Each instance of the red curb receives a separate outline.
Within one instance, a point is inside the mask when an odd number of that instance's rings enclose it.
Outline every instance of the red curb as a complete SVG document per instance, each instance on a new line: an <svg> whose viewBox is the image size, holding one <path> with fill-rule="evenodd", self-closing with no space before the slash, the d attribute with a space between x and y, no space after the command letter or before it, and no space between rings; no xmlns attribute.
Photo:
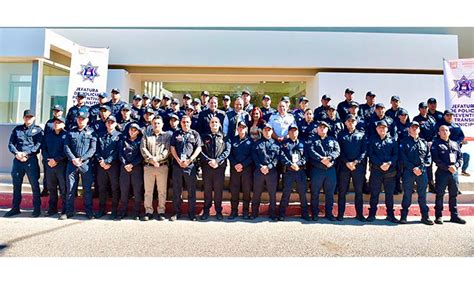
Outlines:
<svg viewBox="0 0 474 284"><path fill-rule="evenodd" d="M474 204L465 204L461 205L458 205L458 211L461 216L474 216ZM12 193L0 193L0 208L11 208L12 200ZM32 194L30 193L23 193L21 207L23 209L33 209ZM290 204L286 210L286 214L288 217L295 216L300 216L300 206L297 204ZM346 204L345 217L352 217L356 215L354 204ZM421 216L419 208L417 204L412 204L409 212L409 216ZM83 198L81 197L76 198L75 207L76 211L84 211ZM231 207L230 202L223 202L223 215L229 215L231 211ZM259 214L264 216L268 215L268 204L262 204L260 207ZM386 215L385 204L379 204L377 215L382 216ZM41 200L42 201L41 206L43 210L47 210L49 197L42 197ZM201 214L203 207L203 202L199 200L196 204L196 214ZM166 213L173 213L172 202L167 200L166 205ZM183 201L182 208L182 214L187 214L188 203ZM93 209L97 211L98 209L98 199L93 199ZM449 209L447 205L444 205L443 215L449 216ZM395 214L399 216L401 207L400 205L395 205ZM129 213L133 211L133 200L130 200L128 206ZM430 215L434 215L434 205L429 203ZM365 204L364 207L364 216L368 215L368 211L369 205ZM320 204L320 215L324 215L324 204ZM333 214L337 216L337 204L334 204ZM111 206L110 197L107 203L107 209L110 210ZM239 205L239 213L242 214L242 204ZM216 213L213 206L211 209L211 215ZM157 200L154 200L154 209L157 205ZM61 207L61 201L59 201L59 210ZM144 210L142 205L142 211Z"/></svg>

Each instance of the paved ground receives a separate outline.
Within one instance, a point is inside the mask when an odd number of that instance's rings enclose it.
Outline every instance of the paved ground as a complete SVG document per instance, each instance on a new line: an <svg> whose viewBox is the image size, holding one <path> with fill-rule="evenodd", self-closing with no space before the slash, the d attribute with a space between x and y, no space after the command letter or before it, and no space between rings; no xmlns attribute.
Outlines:
<svg viewBox="0 0 474 284"><path fill-rule="evenodd" d="M205 222L191 222L187 220L180 220L176 222L160 221L141 222L127 219L122 221L94 220L90 221L81 216L65 221L43 217L36 219L30 218L28 212L13 218L0 218L0 256L474 256L474 217L467 217L467 225L450 224L427 226L419 223L417 217L411 217L409 225L393 225L383 220L378 220L372 224L364 225L352 219L347 219L341 223L332 223L323 219L317 223L301 221L295 218L282 222L269 222L267 218L262 218L252 221L232 221L218 222L213 218ZM6 210L0 210L1 217Z"/></svg>

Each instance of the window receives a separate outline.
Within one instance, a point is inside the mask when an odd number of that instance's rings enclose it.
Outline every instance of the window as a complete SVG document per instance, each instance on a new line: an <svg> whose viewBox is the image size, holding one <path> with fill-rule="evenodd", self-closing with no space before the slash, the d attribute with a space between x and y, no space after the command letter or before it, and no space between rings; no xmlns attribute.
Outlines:
<svg viewBox="0 0 474 284"><path fill-rule="evenodd" d="M31 96L32 63L0 63L0 123L22 123L23 110L30 108Z"/></svg>
<svg viewBox="0 0 474 284"><path fill-rule="evenodd" d="M62 106L66 110L69 77L69 72L65 70L59 68L48 64L44 64L43 69L43 84L41 116L40 123L46 123L46 121L52 117L52 113L51 109L54 105L58 104ZM66 115L66 111L63 115L64 116Z"/></svg>

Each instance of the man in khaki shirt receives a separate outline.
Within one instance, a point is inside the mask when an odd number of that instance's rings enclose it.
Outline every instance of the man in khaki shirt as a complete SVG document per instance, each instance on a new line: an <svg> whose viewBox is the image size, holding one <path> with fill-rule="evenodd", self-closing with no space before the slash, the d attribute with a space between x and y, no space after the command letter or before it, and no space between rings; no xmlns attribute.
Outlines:
<svg viewBox="0 0 474 284"><path fill-rule="evenodd" d="M145 215L143 220L147 221L153 217L154 210L152 206L154 186L156 182L158 193L158 217L160 221L165 220L165 206L167 189L168 167L168 160L170 153L170 145L171 133L162 131L163 125L163 120L159 115L153 118L151 125L153 130L144 134L141 144L141 153L144 159L144 182L145 192L144 199Z"/></svg>

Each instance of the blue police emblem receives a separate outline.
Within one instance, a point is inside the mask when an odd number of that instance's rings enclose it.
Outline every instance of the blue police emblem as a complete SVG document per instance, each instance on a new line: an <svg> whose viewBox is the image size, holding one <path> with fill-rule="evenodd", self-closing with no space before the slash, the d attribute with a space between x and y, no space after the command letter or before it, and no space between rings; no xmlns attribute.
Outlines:
<svg viewBox="0 0 474 284"><path fill-rule="evenodd" d="M474 80L466 78L467 77L463 75L460 80L453 80L455 85L451 90L457 92L458 96L459 97L466 96L470 98L471 94L474 90Z"/></svg>
<svg viewBox="0 0 474 284"><path fill-rule="evenodd" d="M88 64L84 65L81 64L81 71L77 73L82 76L83 80L84 81L89 80L94 83L94 79L100 75L97 72L98 66L93 66L89 60Z"/></svg>

